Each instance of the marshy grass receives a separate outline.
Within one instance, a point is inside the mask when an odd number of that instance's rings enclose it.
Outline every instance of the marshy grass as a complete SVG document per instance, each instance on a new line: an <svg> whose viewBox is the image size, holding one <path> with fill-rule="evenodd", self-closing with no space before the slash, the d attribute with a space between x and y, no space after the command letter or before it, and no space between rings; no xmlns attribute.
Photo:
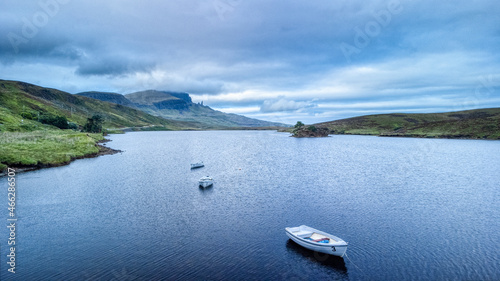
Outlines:
<svg viewBox="0 0 500 281"><path fill-rule="evenodd" d="M77 132L70 130L46 130L44 131L22 132L0 132L0 169L4 169L7 166L56 165L69 162L73 158L80 157L91 154L98 153L99 149L95 144L104 137L100 134L92 134Z"/></svg>

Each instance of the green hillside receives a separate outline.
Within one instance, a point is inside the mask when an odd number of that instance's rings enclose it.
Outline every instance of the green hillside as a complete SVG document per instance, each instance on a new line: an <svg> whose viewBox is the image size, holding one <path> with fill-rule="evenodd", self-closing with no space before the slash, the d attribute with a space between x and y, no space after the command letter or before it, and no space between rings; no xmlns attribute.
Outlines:
<svg viewBox="0 0 500 281"><path fill-rule="evenodd" d="M48 114L66 117L68 121L73 122L81 126L85 123L88 118L95 114L103 115L104 121L104 127L109 128L142 127L160 127L171 130L186 129L194 128L193 124L165 119L147 114L142 111L121 105L102 101L82 96L73 95L59 90L46 88L22 82L0 80L0 131L30 131L42 129L48 126L38 123L40 115Z"/></svg>
<svg viewBox="0 0 500 281"><path fill-rule="evenodd" d="M30 132L0 132L0 174L7 166L19 168L39 168L53 166L57 166L69 163L71 160L84 157L95 156L102 152L111 150L96 144L103 139L102 134L91 134L79 132L71 130L39 130Z"/></svg>
<svg viewBox="0 0 500 281"><path fill-rule="evenodd" d="M55 166L66 164L72 160L84 157L90 157L114 152L110 149L97 144L103 140L103 134L90 134L79 131L91 116L98 114L102 116L104 120L103 127L109 129L138 128L145 130L173 130L198 128L197 124L170 120L150 115L142 111L121 105L102 101L86 97L73 95L59 90L46 88L22 82L0 80L0 174L7 166L19 168L37 168ZM60 129L54 125L54 120L62 121L65 126L71 125L72 129Z"/></svg>
<svg viewBox="0 0 500 281"><path fill-rule="evenodd" d="M418 114L403 114L399 113L391 114L371 115L345 119L315 124L316 126L328 128L332 134L352 134L407 137L442 138L492 139L500 139L500 108L490 108L488 109L481 109L442 113Z"/></svg>

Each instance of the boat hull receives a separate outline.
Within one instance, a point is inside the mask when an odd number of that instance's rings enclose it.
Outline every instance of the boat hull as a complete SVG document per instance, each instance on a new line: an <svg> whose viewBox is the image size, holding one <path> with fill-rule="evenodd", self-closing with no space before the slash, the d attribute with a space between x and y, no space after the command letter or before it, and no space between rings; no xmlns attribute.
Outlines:
<svg viewBox="0 0 500 281"><path fill-rule="evenodd" d="M345 255L347 248L347 243L343 240L338 243L320 243L310 242L297 236L293 234L290 228L286 228L286 233L289 238L296 243L303 247L314 251L331 255L336 256L342 257ZM339 238L332 235L327 234L316 230L315 231L325 234L329 237L333 237L339 240Z"/></svg>
<svg viewBox="0 0 500 281"><path fill-rule="evenodd" d="M205 188L209 187L213 185L213 182L200 182L199 185L200 187Z"/></svg>

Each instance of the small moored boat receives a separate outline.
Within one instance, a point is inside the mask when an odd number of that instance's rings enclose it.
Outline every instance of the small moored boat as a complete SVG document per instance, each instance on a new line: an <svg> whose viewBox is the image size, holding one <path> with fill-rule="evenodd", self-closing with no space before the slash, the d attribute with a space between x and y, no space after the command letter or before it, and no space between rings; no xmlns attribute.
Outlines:
<svg viewBox="0 0 500 281"><path fill-rule="evenodd" d="M311 250L332 255L337 256L343 257L347 249L348 243L340 238L335 236L304 225L297 227L286 227L285 230L288 237L295 242L300 245Z"/></svg>
<svg viewBox="0 0 500 281"><path fill-rule="evenodd" d="M204 167L204 166L203 162L199 161L201 162L193 163L191 165L191 169L199 168Z"/></svg>
<svg viewBox="0 0 500 281"><path fill-rule="evenodd" d="M203 177L199 180L199 186L205 188L213 185L213 179L211 177L207 176Z"/></svg>

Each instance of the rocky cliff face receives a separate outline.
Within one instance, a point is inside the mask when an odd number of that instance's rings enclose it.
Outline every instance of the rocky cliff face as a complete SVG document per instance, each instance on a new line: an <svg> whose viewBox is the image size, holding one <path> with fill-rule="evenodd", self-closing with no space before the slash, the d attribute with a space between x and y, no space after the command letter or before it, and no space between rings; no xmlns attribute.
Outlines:
<svg viewBox="0 0 500 281"><path fill-rule="evenodd" d="M180 110L178 111L188 110L189 108L190 103L188 103L184 100L180 99L175 99L177 100L167 100L159 102L153 103L153 104L156 108L160 110L167 109Z"/></svg>
<svg viewBox="0 0 500 281"><path fill-rule="evenodd" d="M166 93L178 98L185 101L189 104L192 103L192 100L189 94L185 93L169 92L164 91L164 93Z"/></svg>
<svg viewBox="0 0 500 281"><path fill-rule="evenodd" d="M189 106L193 104L190 96L186 93L182 93L162 91L149 90L125 95L125 97L129 100L136 106L140 108L148 108L153 111L160 110L173 110L182 111L189 110Z"/></svg>

